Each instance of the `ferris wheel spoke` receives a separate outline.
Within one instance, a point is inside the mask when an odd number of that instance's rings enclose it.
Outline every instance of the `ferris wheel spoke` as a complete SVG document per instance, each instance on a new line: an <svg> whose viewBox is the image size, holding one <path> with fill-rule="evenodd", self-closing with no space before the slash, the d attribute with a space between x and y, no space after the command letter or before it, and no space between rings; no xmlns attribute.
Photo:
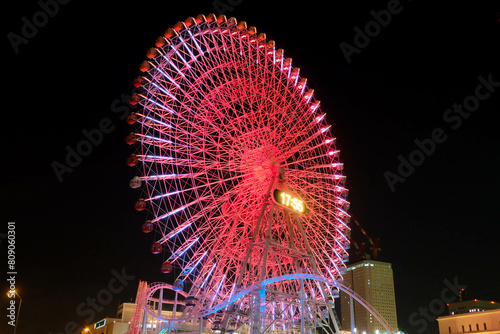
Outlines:
<svg viewBox="0 0 500 334"><path fill-rule="evenodd" d="M302 180L306 180L309 182L313 179L326 180L330 180L336 182L340 182L344 180L345 180L345 176L341 174L334 174L323 172L324 173L318 172L316 172L308 170L299 170L291 168L290 167L287 171L290 173L291 177L300 175L300 176Z"/></svg>
<svg viewBox="0 0 500 334"><path fill-rule="evenodd" d="M200 237L195 235L191 237L183 244L177 249L173 251L171 256L168 259L169 262L173 263L177 261L180 261L180 258L188 251L199 241Z"/></svg>
<svg viewBox="0 0 500 334"><path fill-rule="evenodd" d="M316 150L321 147L325 146L329 146L327 147L330 148L330 144L334 143L335 139L336 138L328 138L324 139L317 144L308 148L305 148L305 149L301 151L305 153L308 152L310 152ZM316 135L315 138L317 137Z"/></svg>
<svg viewBox="0 0 500 334"><path fill-rule="evenodd" d="M199 198L185 205L181 206L153 219L152 222L157 222L155 221L161 220L173 215L186 209L196 204L200 203L201 201L205 199L206 198Z"/></svg>
<svg viewBox="0 0 500 334"><path fill-rule="evenodd" d="M167 180L185 178L195 178L199 177L204 174L202 173L193 173L189 174L169 174L153 175L149 175L140 177L141 181L158 180Z"/></svg>
<svg viewBox="0 0 500 334"><path fill-rule="evenodd" d="M302 136L297 133L294 137L297 138L295 142L294 149L287 154L293 155L298 152L300 152L303 154L311 152L313 153L317 151L316 149L308 148L308 146L311 146L312 142L319 139L323 134L320 128L315 131L313 130L317 125L315 121L310 123L309 122L310 132L304 132L307 133L306 138L302 138ZM323 143L332 143L327 139L322 139ZM317 144L315 148L322 146L322 144Z"/></svg>
<svg viewBox="0 0 500 334"><path fill-rule="evenodd" d="M282 167L296 166L297 165L302 164L306 162L313 162L319 160L320 157L318 156L313 156L309 157L303 158L302 159L289 162L283 164Z"/></svg>
<svg viewBox="0 0 500 334"><path fill-rule="evenodd" d="M191 121L186 117L160 102L156 101L155 99L146 97L146 100L156 107L146 107L153 111L157 115L161 118L165 118L163 111L165 110L174 115L182 121L191 127L198 130L201 133L205 133L204 128L200 125ZM175 127L171 124L160 121L154 118L150 117L147 119L154 122L162 126L166 126L181 132L182 133L193 136L193 133L189 133L185 130L179 127ZM191 98L191 105L188 105L184 103L180 103L182 107L194 114L191 106L196 106L200 105L187 93L180 88L185 97ZM204 140L212 141L214 139L204 138ZM212 123L208 120L204 119L202 120L208 123ZM202 139L202 137L198 137L198 139Z"/></svg>
<svg viewBox="0 0 500 334"><path fill-rule="evenodd" d="M148 155L137 155L138 159L144 162L147 162L154 163L157 165L169 165L186 166L188 163L192 166L197 166L202 167L202 163L188 159L177 158L170 156L166 156L150 154Z"/></svg>
<svg viewBox="0 0 500 334"><path fill-rule="evenodd" d="M325 203L323 201L323 197L321 196L326 196L330 194L330 193L327 188L323 189L318 187L313 189L317 192L313 195L309 195L307 196L307 200L312 209L317 207L320 210L328 211L328 209L321 203ZM310 191L311 187L305 187L301 189L303 193L309 194L311 190ZM328 213L332 214L334 212L330 211ZM328 204L332 205L334 204L330 203ZM313 211L316 212L316 210Z"/></svg>
<svg viewBox="0 0 500 334"><path fill-rule="evenodd" d="M221 87L221 85L227 85L235 81L234 79L228 82L227 79L225 81L221 81L218 83L214 81L212 76L205 75L213 81L212 82L214 87ZM238 88L242 86L243 85L232 84L231 87L236 88ZM238 68L238 65L234 64L236 65L230 66L233 68ZM212 71L216 70L219 67L215 67ZM217 76L218 79L222 78L219 76ZM241 80L241 78L238 79ZM227 64L226 67L227 69ZM216 110L218 110L217 108ZM220 112L219 113L220 115Z"/></svg>
<svg viewBox="0 0 500 334"><path fill-rule="evenodd" d="M235 176L222 179L218 179L214 181L207 183L203 183L199 185L188 188L183 188L182 190L178 190L171 192L166 193L162 193L152 197L146 198L145 201L150 201L157 200L162 198L189 192L196 190L204 189L217 186L221 186L220 185L230 181L234 181L238 179L244 178L249 174L241 174ZM201 173L197 173L197 177L201 177L206 174ZM158 178L151 178L151 180L155 180Z"/></svg>
<svg viewBox="0 0 500 334"><path fill-rule="evenodd" d="M180 233L192 226L192 224L196 221L201 218L202 215L199 214L196 216L186 220L182 223L178 225L174 228L172 229L166 234L161 238L155 242L162 244L165 243L171 239L175 237Z"/></svg>
<svg viewBox="0 0 500 334"><path fill-rule="evenodd" d="M171 140L150 135L146 134L142 134L134 133L134 137L139 137L139 139L134 140L141 143L144 145L149 145L158 147L163 148L174 144Z"/></svg>
<svg viewBox="0 0 500 334"><path fill-rule="evenodd" d="M191 104L194 105L199 105L198 101L194 101L193 95L181 89L181 94L182 92L183 96L187 97L191 100ZM199 73L193 73L192 68L193 70L193 67L189 67L187 72L192 75L192 80L194 81L199 77ZM197 85L192 86L198 94L202 92L199 90ZM206 69L197 65L195 66L200 67L199 69L200 73L204 73L202 72ZM217 110L218 109L214 107L216 106L211 105L211 109L213 110ZM212 87L208 87L205 85L205 89L209 89ZM208 123L212 123L209 120L205 119ZM200 64L200 62L193 62L196 64ZM183 106L186 107L186 105Z"/></svg>
<svg viewBox="0 0 500 334"><path fill-rule="evenodd" d="M164 127L179 134L183 134L186 138L192 137L196 139L196 140L205 141L206 139L202 137L197 136L183 128L177 126L157 119L153 117L140 114L137 115L143 116L146 120L153 123L160 128L156 129L152 127L161 134L165 132ZM184 145L190 145L189 142L180 139L180 136L176 136L172 137L171 135L165 135L166 137L171 139L173 138L178 140ZM153 113L161 118L165 117L159 114L153 109ZM167 141L169 139L163 139Z"/></svg>
<svg viewBox="0 0 500 334"><path fill-rule="evenodd" d="M204 251L201 255L197 254L193 256L189 262L184 266L184 270L181 272L180 277L182 277L185 281L190 276L194 276L195 270L198 269L198 268L200 264L208 254L208 251Z"/></svg>

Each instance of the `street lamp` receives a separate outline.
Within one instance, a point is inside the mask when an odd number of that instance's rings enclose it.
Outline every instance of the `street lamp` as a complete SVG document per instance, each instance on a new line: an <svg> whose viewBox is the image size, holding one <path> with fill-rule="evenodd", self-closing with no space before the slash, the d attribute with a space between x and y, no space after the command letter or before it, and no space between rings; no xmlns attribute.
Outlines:
<svg viewBox="0 0 500 334"><path fill-rule="evenodd" d="M19 297L20 300L17 314L16 321L15 325L14 334L16 334L17 326L20 314L21 305L22 303L22 299L19 294L18 294L16 290L10 290L8 294L6 295L10 297L9 293L13 293L12 292Z"/></svg>

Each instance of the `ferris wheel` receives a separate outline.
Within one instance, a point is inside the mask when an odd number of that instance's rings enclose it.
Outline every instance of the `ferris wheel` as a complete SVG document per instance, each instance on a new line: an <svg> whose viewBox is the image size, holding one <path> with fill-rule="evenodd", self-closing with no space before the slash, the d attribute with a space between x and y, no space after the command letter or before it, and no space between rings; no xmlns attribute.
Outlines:
<svg viewBox="0 0 500 334"><path fill-rule="evenodd" d="M138 126L127 138L127 143L136 145L137 151L126 162L131 166L138 165L140 172L130 183L132 188L142 188L142 195L135 205L136 210L148 212L142 231L154 235L151 252L164 259L158 261L159 270L177 275L171 289L183 292L185 300L177 315L190 319L211 314L213 324L228 332L247 326L261 331L294 332L299 318L313 326L329 327L334 317L332 313L333 300L338 292L333 286L305 278L315 275L334 281L342 280L348 258L350 227L345 179L332 131L308 81L276 45L243 21L211 14L191 17L166 30L147 53L147 59L139 66L143 74L133 81L138 90L129 101L138 108L126 120ZM272 280L277 277L289 277L285 280Z"/></svg>

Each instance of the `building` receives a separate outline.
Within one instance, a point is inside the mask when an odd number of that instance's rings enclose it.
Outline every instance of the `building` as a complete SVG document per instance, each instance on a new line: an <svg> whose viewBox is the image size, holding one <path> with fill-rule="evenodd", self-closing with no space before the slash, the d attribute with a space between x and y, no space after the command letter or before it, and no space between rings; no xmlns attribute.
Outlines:
<svg viewBox="0 0 500 334"><path fill-rule="evenodd" d="M476 333L485 334L500 334L500 309L489 309L491 310L479 311L474 311L444 316L437 318L440 334Z"/></svg>
<svg viewBox="0 0 500 334"><path fill-rule="evenodd" d="M344 278L344 283L348 286L364 299L381 314L394 330L398 329L392 266L390 263L370 260L364 260L348 266ZM354 331L359 334L364 334L382 333L386 330L374 316L360 304L354 301ZM351 297L341 291L340 298L342 326L343 330L351 331Z"/></svg>
<svg viewBox="0 0 500 334"><path fill-rule="evenodd" d="M133 317L136 305L135 303L123 303L118 306L117 318L112 318L106 317L87 327L82 332L82 334L124 334L128 332L130 323ZM157 334L165 326L164 322L159 321L155 319L148 314L146 322L146 334ZM168 317L172 316L172 310L163 310L161 315ZM157 310L157 304L155 304L155 310ZM192 323L190 327L194 327ZM196 324L196 328L200 327Z"/></svg>
<svg viewBox="0 0 500 334"><path fill-rule="evenodd" d="M135 303L123 303L118 306L117 314L117 318L121 319L122 322L127 323L131 321L132 320L136 305Z"/></svg>
<svg viewBox="0 0 500 334"><path fill-rule="evenodd" d="M494 309L500 309L500 304L493 301L488 301L473 299L474 300L469 300L452 303L448 304L449 314L451 315L467 313L484 311Z"/></svg>
<svg viewBox="0 0 500 334"><path fill-rule="evenodd" d="M95 323L91 326L84 329L83 333L94 334L122 334L126 333L129 329L129 323L122 322L120 318L107 318L102 319Z"/></svg>

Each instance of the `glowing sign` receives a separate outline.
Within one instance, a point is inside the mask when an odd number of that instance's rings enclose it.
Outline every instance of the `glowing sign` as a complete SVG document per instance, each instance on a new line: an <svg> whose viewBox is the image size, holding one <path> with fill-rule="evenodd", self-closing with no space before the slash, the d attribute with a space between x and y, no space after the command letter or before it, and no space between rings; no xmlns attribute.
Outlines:
<svg viewBox="0 0 500 334"><path fill-rule="evenodd" d="M101 327L105 326L106 322L106 319L104 319L100 321L96 323L95 322L94 329L102 328Z"/></svg>
<svg viewBox="0 0 500 334"><path fill-rule="evenodd" d="M304 202L298 198L278 189L275 189L273 195L275 202L298 213L303 213L307 212L307 208Z"/></svg>

